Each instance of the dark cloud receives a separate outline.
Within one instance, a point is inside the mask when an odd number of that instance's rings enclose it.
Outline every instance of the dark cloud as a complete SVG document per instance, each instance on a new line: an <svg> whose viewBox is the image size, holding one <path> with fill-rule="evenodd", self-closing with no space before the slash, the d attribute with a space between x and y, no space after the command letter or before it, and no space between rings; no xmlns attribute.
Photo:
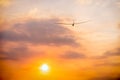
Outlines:
<svg viewBox="0 0 120 80"><path fill-rule="evenodd" d="M70 51L68 52L64 53L66 54L60 55L61 58L68 59L76 59L81 58L85 58L85 55L77 52Z"/></svg>
<svg viewBox="0 0 120 80"><path fill-rule="evenodd" d="M59 25L56 24L54 24L60 20L54 19L50 19L48 20L30 20L23 23L19 23L21 22L15 23L12 27L14 28L5 31L1 31L0 34L0 39L3 41L8 41L19 42L23 42L35 44L44 45L54 45L58 46L65 45L78 46L77 42L75 41L75 37L72 35L70 30Z"/></svg>

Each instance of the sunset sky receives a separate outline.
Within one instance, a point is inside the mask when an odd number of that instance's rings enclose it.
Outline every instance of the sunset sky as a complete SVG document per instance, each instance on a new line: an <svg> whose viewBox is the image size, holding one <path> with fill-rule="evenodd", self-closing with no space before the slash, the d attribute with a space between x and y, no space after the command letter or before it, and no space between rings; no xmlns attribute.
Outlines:
<svg viewBox="0 0 120 80"><path fill-rule="evenodd" d="M0 69L0 73L2 73L0 76L0 80L116 80L120 79L120 39L120 0L0 0L0 45L1 43L0 50L0 62L2 67ZM61 24L55 24L58 23L72 23L74 21L78 23L84 21L89 21L82 24L78 24L74 26ZM40 69L43 64L48 64L49 71L45 73Z"/></svg>

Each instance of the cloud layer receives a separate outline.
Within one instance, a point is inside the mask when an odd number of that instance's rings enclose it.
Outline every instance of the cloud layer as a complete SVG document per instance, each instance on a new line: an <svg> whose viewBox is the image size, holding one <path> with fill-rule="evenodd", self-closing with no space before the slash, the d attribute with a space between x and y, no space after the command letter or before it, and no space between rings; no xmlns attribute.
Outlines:
<svg viewBox="0 0 120 80"><path fill-rule="evenodd" d="M13 25L11 29L10 30L2 31L0 33L0 37L2 41L8 41L19 42L23 42L35 44L42 45L58 45L56 46L60 45L58 46L63 45L67 45L76 46L78 45L77 42L76 42L74 37L69 30L70 29L68 29L54 23L58 20L52 19L50 20L31 20L24 23L19 23L19 22Z"/></svg>
<svg viewBox="0 0 120 80"><path fill-rule="evenodd" d="M31 51L26 48L29 46L25 44L29 44L43 46L52 46L57 47L64 46L77 47L79 45L76 41L76 39L75 37L70 30L62 26L56 24L54 24L60 20L56 19L46 19L42 20L36 19L31 19L24 22L25 23L21 22L17 22L12 25L11 28L3 30L0 31L0 43L2 44L2 48L0 52L0 59L3 60L17 60L23 58L30 55L33 55L29 53ZM20 44L16 46L14 46L14 45L10 47L4 47L3 45L11 46L10 45L9 43ZM71 56L76 57L80 57L80 55L76 55L76 54L77 53L68 55L69 58Z"/></svg>

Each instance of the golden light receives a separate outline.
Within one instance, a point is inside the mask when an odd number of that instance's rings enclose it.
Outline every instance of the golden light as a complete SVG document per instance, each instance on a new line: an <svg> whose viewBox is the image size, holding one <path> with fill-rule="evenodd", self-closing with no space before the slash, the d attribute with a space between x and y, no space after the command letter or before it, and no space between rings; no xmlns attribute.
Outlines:
<svg viewBox="0 0 120 80"><path fill-rule="evenodd" d="M42 67L41 65L39 69L43 72L48 72L49 70L49 66L47 64L43 64Z"/></svg>

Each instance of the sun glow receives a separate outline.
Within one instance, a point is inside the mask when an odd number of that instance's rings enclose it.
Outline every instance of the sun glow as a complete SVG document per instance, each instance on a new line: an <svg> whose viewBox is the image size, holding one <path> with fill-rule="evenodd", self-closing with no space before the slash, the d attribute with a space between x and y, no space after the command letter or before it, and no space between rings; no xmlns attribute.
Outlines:
<svg viewBox="0 0 120 80"><path fill-rule="evenodd" d="M49 66L46 64L42 64L42 66L40 66L39 70L40 68L40 71L44 72L48 72L49 70Z"/></svg>

